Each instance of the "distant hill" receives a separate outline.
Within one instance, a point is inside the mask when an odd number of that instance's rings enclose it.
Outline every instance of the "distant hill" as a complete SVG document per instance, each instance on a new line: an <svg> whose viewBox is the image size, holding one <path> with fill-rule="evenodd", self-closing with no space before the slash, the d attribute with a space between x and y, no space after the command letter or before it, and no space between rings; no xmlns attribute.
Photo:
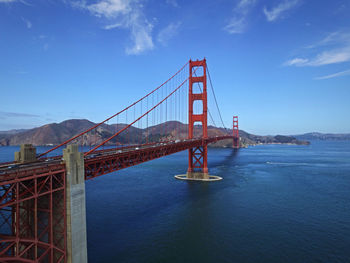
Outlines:
<svg viewBox="0 0 350 263"><path fill-rule="evenodd" d="M27 130L25 129L11 129L13 130L4 131L0 131L0 135L13 134L19 133Z"/></svg>
<svg viewBox="0 0 350 263"><path fill-rule="evenodd" d="M57 123L53 123L31 129L13 132L4 132L0 133L0 146L18 145L25 143L36 145L57 145L94 126L96 124L86 119L72 119ZM171 121L146 128L130 127L127 132L123 132L119 135L111 140L107 145L122 145L128 143L135 143L156 142L160 140L172 140L176 138L184 139L187 138L187 131L188 125L175 121ZM110 137L118 131L125 128L126 124L103 124L96 129L86 134L74 142L81 145L95 145L100 143ZM305 141L300 141L293 137L280 135L274 136L261 136L250 134L240 129L241 146L273 143L296 144L309 144ZM208 126L208 136L216 136L232 134L232 130ZM223 140L211 145L214 147L227 147L232 146L232 140ZM195 126L195 134L201 137L201 125Z"/></svg>
<svg viewBox="0 0 350 263"><path fill-rule="evenodd" d="M307 133L299 135L295 135L294 137L301 140L350 140L350 133L346 134L339 134L323 133L313 132L311 133Z"/></svg>

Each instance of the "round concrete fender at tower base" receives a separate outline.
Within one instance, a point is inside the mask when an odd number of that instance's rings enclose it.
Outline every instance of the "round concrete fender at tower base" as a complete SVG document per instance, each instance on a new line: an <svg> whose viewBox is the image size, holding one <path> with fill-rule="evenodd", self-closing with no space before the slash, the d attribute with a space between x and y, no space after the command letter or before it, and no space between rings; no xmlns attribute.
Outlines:
<svg viewBox="0 0 350 263"><path fill-rule="evenodd" d="M194 178L189 178L188 179L187 174L183 174L185 175L175 175L174 177L179 180L196 181L203 181L208 182L215 181L219 181L223 179L222 177L211 175L210 174L208 179Z"/></svg>

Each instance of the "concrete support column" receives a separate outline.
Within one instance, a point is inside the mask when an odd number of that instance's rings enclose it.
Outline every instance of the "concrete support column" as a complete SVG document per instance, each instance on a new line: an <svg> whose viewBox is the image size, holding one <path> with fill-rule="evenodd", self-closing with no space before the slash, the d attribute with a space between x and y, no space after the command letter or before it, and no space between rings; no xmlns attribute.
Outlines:
<svg viewBox="0 0 350 263"><path fill-rule="evenodd" d="M36 161L36 148L31 145L33 144L21 144L20 149L20 151L16 152L15 153L15 161L21 163L31 162Z"/></svg>
<svg viewBox="0 0 350 263"><path fill-rule="evenodd" d="M66 167L66 206L67 228L67 263L87 263L87 245L86 222L85 192L84 160L83 153L78 152L78 145L68 145L66 149L63 150L63 157Z"/></svg>
<svg viewBox="0 0 350 263"><path fill-rule="evenodd" d="M186 174L188 179L204 180L209 180L209 175L208 173L200 172L187 172L187 174Z"/></svg>

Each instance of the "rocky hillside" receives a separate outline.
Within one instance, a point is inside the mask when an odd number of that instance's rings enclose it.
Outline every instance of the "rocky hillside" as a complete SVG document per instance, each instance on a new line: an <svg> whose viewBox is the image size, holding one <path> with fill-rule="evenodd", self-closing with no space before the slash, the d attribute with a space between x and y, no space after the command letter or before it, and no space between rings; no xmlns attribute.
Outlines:
<svg viewBox="0 0 350 263"><path fill-rule="evenodd" d="M17 145L24 143L29 143L35 145L56 145L94 126L96 124L88 120L80 119L74 119L56 123L49 124L36 128L14 132L0 132L0 146ZM142 129L135 127L128 128L128 132L123 132L115 138L110 141L109 144L117 144L134 143L155 142L162 139L166 140L177 139L183 139L187 138L187 124L174 121L170 121L165 123ZM125 124L112 124L110 125L104 124L96 129L86 134L75 142L81 145L94 145L100 143L125 127ZM261 136L250 134L240 129L241 146L253 145L261 143L278 143L301 144L308 144L308 142L298 140L293 137L277 135L278 136ZM208 126L208 136L219 136L232 133L232 130L227 130L210 126ZM224 140L212 145L214 147L228 147L232 145L232 140ZM201 126L195 126L195 134L201 137Z"/></svg>

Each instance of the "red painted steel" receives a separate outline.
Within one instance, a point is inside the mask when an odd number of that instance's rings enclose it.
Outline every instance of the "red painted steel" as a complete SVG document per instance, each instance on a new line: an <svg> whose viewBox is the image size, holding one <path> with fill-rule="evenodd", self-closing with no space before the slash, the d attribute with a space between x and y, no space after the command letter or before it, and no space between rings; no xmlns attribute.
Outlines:
<svg viewBox="0 0 350 263"><path fill-rule="evenodd" d="M189 110L189 123L188 138L190 139L194 138L194 124L197 122L201 122L202 128L202 144L195 147L189 149L189 158L188 173L194 172L198 170L204 173L208 173L207 160L207 144L206 140L208 136L207 133L207 92L206 59L201 60L193 61L191 59L189 62L189 102L188 106ZM193 114L193 107L195 101L202 101L203 110L201 114ZM201 83L203 88L201 89L201 93L193 93L193 85L197 83ZM197 76L193 73L199 68L202 68L203 76Z"/></svg>
<svg viewBox="0 0 350 263"><path fill-rule="evenodd" d="M150 145L143 148L125 151L120 153L116 150L111 151L110 149L100 152L100 155L90 158L85 158L85 179L87 180L109 173L133 166L145 162L188 149L198 148L213 142L226 139L232 139L232 136L221 136L219 137L214 137L203 139L199 139L187 140L175 143L173 142L164 143L157 145Z"/></svg>
<svg viewBox="0 0 350 263"><path fill-rule="evenodd" d="M40 165L8 172L0 176L0 217L3 219L0 224L1 233L0 236L0 262L66 262L66 211L65 188L65 166L61 164L44 165L41 163Z"/></svg>
<svg viewBox="0 0 350 263"><path fill-rule="evenodd" d="M190 76L185 80L156 105L152 107L141 116L101 144L84 154L85 176L86 180L178 152L189 149L189 163L188 172L201 171L208 174L207 159L207 144L227 139L233 139L235 148L239 148L238 116L233 117L233 136L208 137L207 130L207 75L206 59L199 61L189 61ZM67 228L66 215L66 175L65 166L60 155L37 161L20 165L16 168L6 169L14 162L0 164L0 262L66 262L66 232ZM102 145L113 138L152 111L176 92L176 91L189 80L189 122L188 139L184 140L166 141L126 146L103 150L96 150ZM166 81L161 86L122 111L54 148L55 149L75 139L131 107L164 85ZM194 131L194 125L197 121L202 123L202 133L201 138L195 138ZM193 107L194 101L202 101L203 111L199 114L194 114ZM202 83L203 88L200 93L193 93L193 84ZM197 76L195 72L202 67L203 76ZM187 64L171 77L168 81L178 74Z"/></svg>
<svg viewBox="0 0 350 263"><path fill-rule="evenodd" d="M239 146L239 135L238 120L238 116L233 116L233 148L239 148L240 144Z"/></svg>
<svg viewBox="0 0 350 263"><path fill-rule="evenodd" d="M65 182L65 167L60 158L56 158L52 163L38 162L5 173L0 176L0 219L0 262L12 261L21 262L66 262L66 217ZM202 160L204 153L203 146L221 140L233 138L232 135L206 138L185 140L178 142L173 141L157 144L147 144L136 148L124 147L123 150L113 149L102 150L93 156L85 156L85 176L86 180L129 167L148 161L188 149L196 149L199 153L194 152L193 168L202 168Z"/></svg>

